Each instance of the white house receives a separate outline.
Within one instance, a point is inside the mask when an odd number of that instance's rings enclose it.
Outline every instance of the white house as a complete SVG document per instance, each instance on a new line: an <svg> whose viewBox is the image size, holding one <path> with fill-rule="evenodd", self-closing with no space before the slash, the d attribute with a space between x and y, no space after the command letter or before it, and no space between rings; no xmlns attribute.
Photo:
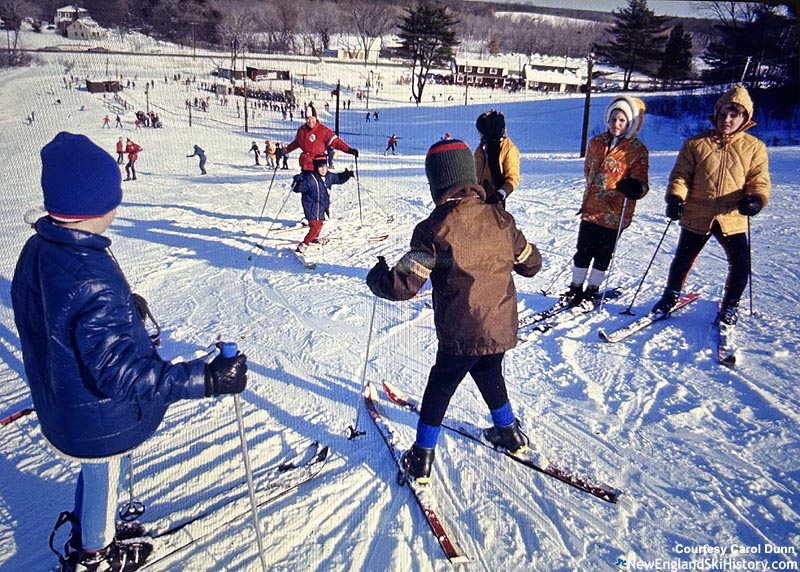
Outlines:
<svg viewBox="0 0 800 572"><path fill-rule="evenodd" d="M66 27L65 32L66 37L70 39L81 40L92 40L101 39L106 37L106 33L105 29L101 28L98 23L87 17L70 22Z"/></svg>
<svg viewBox="0 0 800 572"><path fill-rule="evenodd" d="M382 46L382 42L381 38L376 38L370 47L365 60L365 53L364 48L360 40L353 36L342 36L338 38L337 46L330 50L332 56L340 60L349 60L361 62L377 63Z"/></svg>
<svg viewBox="0 0 800 572"><path fill-rule="evenodd" d="M526 88L549 92L564 93L572 93L579 92L582 86L586 84L588 72L587 63L583 60L574 58L542 56L534 56L523 67L522 73Z"/></svg>
<svg viewBox="0 0 800 572"><path fill-rule="evenodd" d="M55 14L54 23L62 29L66 28L66 25L75 20L83 18L87 18L90 16L89 11L84 8L72 5L68 5L57 9Z"/></svg>

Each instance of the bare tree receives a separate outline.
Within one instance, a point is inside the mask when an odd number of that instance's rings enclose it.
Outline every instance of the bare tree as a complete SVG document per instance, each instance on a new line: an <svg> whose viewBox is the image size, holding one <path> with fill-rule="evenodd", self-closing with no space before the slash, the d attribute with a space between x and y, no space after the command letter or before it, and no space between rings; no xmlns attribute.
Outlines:
<svg viewBox="0 0 800 572"><path fill-rule="evenodd" d="M352 23L355 27L360 47L363 48L365 66L368 62L369 55L377 41L390 32L395 26L396 12L393 6L387 2L372 0L351 0L349 11L352 17Z"/></svg>
<svg viewBox="0 0 800 572"><path fill-rule="evenodd" d="M235 70L237 60L254 47L256 42L257 21L257 13L248 5L239 4L234 6L227 6L223 13L221 22L218 26L218 32L223 43L230 49L232 65L232 69Z"/></svg>
<svg viewBox="0 0 800 572"><path fill-rule="evenodd" d="M25 18L33 14L34 10L33 6L26 0L2 0L0 3L0 18L2 18L7 37L7 52L4 60L7 65L17 65L20 61L20 55L18 51L18 47L19 33L23 22Z"/></svg>

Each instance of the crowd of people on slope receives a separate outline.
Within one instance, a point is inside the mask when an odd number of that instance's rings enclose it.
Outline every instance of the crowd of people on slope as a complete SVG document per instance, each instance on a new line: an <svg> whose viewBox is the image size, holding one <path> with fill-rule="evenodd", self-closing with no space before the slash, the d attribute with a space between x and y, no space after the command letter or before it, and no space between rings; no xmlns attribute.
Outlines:
<svg viewBox="0 0 800 572"><path fill-rule="evenodd" d="M27 380L44 437L56 450L81 464L73 509L62 514L56 526L70 523L71 535L60 557L64 571L141 567L152 546L127 543L115 533L115 512L123 455L152 436L170 404L180 401L243 392L247 384L247 357L241 353L174 364L161 358L144 322L149 313L145 300L133 293L109 248L111 241L104 236L122 199L119 160L127 152L132 172L139 146L122 148L116 160L84 136L61 132L41 150L44 216L31 221L35 231L21 251L10 290ZM403 475L423 485L430 482L438 437L451 398L468 373L476 383L494 422L484 433L486 440L514 455L529 446L508 394L503 373L504 354L517 344L517 298L512 273L531 278L542 268L541 254L519 229L505 205L520 183L519 151L507 135L504 115L491 109L476 119L480 142L473 153L466 142L448 136L430 146L425 157L425 173L434 207L430 215L413 229L409 249L391 268L382 256L366 276L366 284L377 297L407 301L431 280L438 350L424 390L414 443L402 456ZM749 276L747 221L767 205L771 188L765 144L747 132L754 124L752 100L744 87L735 86L720 97L713 109L713 128L685 140L669 177L665 198L666 217L680 221L681 231L663 295L651 311L658 318L667 318L695 260L711 235L722 245L729 263L718 322L735 324L736 309ZM605 109L606 131L591 139L584 163L585 184L571 281L563 303L593 302L624 229L631 223L636 203L648 193L648 150L639 137L645 111L644 102L633 96L615 97ZM357 158L358 152L321 123L310 104L293 141L284 148L284 156L301 148L298 189L310 230L298 249L306 248L318 237L330 202L329 187L346 182L353 173L328 173L327 148L332 147ZM204 172L205 152L197 145L194 150Z"/></svg>

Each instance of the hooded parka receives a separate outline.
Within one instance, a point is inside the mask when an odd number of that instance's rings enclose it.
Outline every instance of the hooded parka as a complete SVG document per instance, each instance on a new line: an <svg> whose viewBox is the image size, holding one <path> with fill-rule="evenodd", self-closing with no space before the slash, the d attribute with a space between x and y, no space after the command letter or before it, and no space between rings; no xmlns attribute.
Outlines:
<svg viewBox="0 0 800 572"><path fill-rule="evenodd" d="M623 96L617 98L626 102L628 107L633 110L634 117L630 119L626 134L617 142L607 130L591 139L589 144L584 163L584 172L586 183L582 204L580 209L581 219L609 229L619 229L620 215L625 198L623 194L616 190L617 183L623 178L632 177L640 182L646 194L649 188L648 176L649 164L649 153L647 148L638 136L643 123L645 108L644 102L638 98ZM627 228L631 223L637 201L629 200L624 215L623 228ZM614 101L607 107L612 110Z"/></svg>
<svg viewBox="0 0 800 572"><path fill-rule="evenodd" d="M685 212L680 220L681 227L699 234L709 234L714 221L718 222L724 236L747 232L747 217L738 212L738 202L746 195L754 195L760 198L764 207L768 204L771 184L765 143L745 132L756 124L752 121L753 109L752 101L744 86L734 86L715 103L712 119L715 126L719 111L727 104L734 103L744 107L747 116L738 131L727 136L722 134L716 127L686 140L681 149L669 177L667 196L676 195L685 201Z"/></svg>

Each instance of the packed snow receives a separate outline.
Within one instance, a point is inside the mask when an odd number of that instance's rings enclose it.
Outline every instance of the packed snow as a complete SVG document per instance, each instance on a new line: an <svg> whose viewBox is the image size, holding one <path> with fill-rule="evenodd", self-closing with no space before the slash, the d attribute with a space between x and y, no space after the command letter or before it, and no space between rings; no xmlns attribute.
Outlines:
<svg viewBox="0 0 800 572"><path fill-rule="evenodd" d="M379 254L393 263L405 252L413 228L433 208L424 173L425 150L447 132L476 146L475 117L492 107L505 113L509 135L522 151L522 183L507 203L521 230L543 251L544 267L534 279L516 278L521 318L548 306L568 284L583 185L580 143L584 99L428 85L424 103L412 105L401 67L275 60L268 65L292 70L299 101L314 101L324 124L335 126L335 82L342 84L341 138L361 151L357 162L339 153L334 170L353 167L359 176L332 191L332 217L322 232L332 240L313 253L317 270L307 271L290 252L304 231L279 231L302 218L299 197L288 190L300 152L290 154L289 171L253 165L250 142L290 141L302 118L286 120L276 111L250 109L247 133L232 96L227 106L200 86L223 57L44 54L39 66L0 71L0 129L3 233L0 260L0 419L30 405L9 292L17 256L31 232L22 215L41 202L39 149L62 130L86 134L113 154L117 136L130 137L144 148L137 163L138 181L124 183L124 201L110 230L112 248L134 290L147 298L163 329L161 355L183 361L206 353L218 338L236 342L249 359L249 383L241 401L252 466L257 475L317 440L331 448L322 473L257 512L270 571L439 571L452 569L407 488L398 486L394 461L362 405L364 382L389 379L419 399L438 345L426 297L398 304L374 299L363 280ZM800 402L794 365L800 343L798 328L797 197L800 190L800 147L769 147L772 201L752 222L753 283L742 302L736 369L717 364L713 322L727 267L722 248L711 240L689 275L687 287L702 297L675 316L615 345L600 341L597 331L623 325L646 312L663 287L679 229L663 216L665 183L683 137L682 122L647 115L641 135L651 151L650 193L640 201L633 224L622 236L607 285L625 289L598 312L526 338L506 356L505 373L513 406L536 450L548 459L625 491L616 506L539 474L448 431L439 440L432 487L444 517L470 561L463 570L572 572L577 570L696 569L798 570L800 543ZM134 497L145 504L144 525L175 522L209 507L219 507L189 530L199 541L148 568L155 571L259 571L261 567L249 507L233 397L181 402L172 407L158 433L134 452ZM71 508L78 466L56 455L43 439L34 412L0 428L0 568L8 572L48 570L57 564L46 543L57 514ZM446 419L489 425L488 412L469 377L455 395ZM392 405L380 394L380 405L406 446L413 441L416 416ZM125 110L111 95L87 93L83 78L103 79L106 73L123 76ZM157 111L165 127L134 130L133 110ZM610 95L592 97L590 136L602 129L602 113ZM369 109L380 117L366 124L366 100L355 97L372 72ZM209 96L208 112L192 109L191 126L184 100ZM201 177L192 145L206 149L208 175ZM398 155L382 154L392 133L398 136ZM348 440L348 426L366 433ZM387 240L369 243L368 237L386 233ZM112 128L118 112L125 128ZM119 498L129 501L127 483ZM619 313L630 306L636 317Z"/></svg>

